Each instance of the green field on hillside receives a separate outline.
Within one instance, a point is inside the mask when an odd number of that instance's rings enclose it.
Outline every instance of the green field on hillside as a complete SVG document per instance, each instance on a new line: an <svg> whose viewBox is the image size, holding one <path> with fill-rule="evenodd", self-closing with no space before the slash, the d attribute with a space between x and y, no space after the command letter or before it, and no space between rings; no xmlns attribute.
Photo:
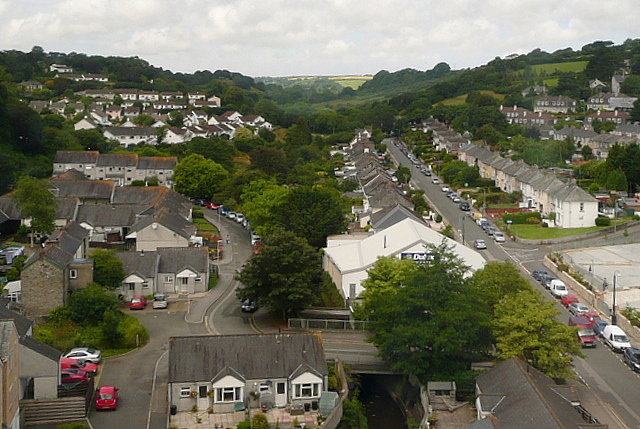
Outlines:
<svg viewBox="0 0 640 429"><path fill-rule="evenodd" d="M445 105L460 105L465 103L468 94L464 94L457 97L444 100L441 103ZM489 90L481 90L479 92L485 95L489 95L494 98L501 102L504 100L505 96L494 92Z"/></svg>
<svg viewBox="0 0 640 429"><path fill-rule="evenodd" d="M328 78L344 87L350 87L356 90L365 82L372 79L372 76L337 76L333 77Z"/></svg>
<svg viewBox="0 0 640 429"><path fill-rule="evenodd" d="M554 63L535 65L532 66L533 71L537 74L541 74L550 75L560 72L579 72L584 71L589 61L577 61L575 62Z"/></svg>

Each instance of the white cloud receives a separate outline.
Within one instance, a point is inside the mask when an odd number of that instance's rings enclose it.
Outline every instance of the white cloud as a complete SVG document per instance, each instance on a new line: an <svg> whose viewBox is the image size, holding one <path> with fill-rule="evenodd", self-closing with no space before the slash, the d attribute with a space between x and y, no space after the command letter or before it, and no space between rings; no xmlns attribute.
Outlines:
<svg viewBox="0 0 640 429"><path fill-rule="evenodd" d="M164 0L112 0L108 2L93 0L0 0L0 35L0 49L30 50L33 45L42 46L46 51L81 52L91 55L139 56L156 66L178 71L214 70L224 68L255 76L267 75L375 73L383 68L392 71L408 67L425 70L444 60L454 68L472 67L514 52L525 53L537 48L549 51L570 47L577 49L596 40L612 40L617 43L637 36L638 7L633 0L618 0L613 7L604 7L600 0L539 0L535 2L516 0L315 0Z"/></svg>

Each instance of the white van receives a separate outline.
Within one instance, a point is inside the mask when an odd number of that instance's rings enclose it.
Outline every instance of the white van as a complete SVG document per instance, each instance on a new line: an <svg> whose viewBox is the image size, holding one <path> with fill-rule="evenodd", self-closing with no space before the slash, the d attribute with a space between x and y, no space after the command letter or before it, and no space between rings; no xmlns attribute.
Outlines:
<svg viewBox="0 0 640 429"><path fill-rule="evenodd" d="M613 350L617 352L621 352L625 349L631 347L629 340L625 332L621 328L616 325L608 325L604 327L603 335L604 339L608 346Z"/></svg>
<svg viewBox="0 0 640 429"><path fill-rule="evenodd" d="M568 294L568 290L564 282L558 279L555 279L550 282L549 289L552 294L557 298L562 298L560 297L565 296Z"/></svg>

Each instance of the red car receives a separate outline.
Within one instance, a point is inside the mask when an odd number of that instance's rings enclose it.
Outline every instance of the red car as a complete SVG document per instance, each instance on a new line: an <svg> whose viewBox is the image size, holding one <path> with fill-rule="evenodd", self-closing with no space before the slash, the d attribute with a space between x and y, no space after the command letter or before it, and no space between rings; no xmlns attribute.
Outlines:
<svg viewBox="0 0 640 429"><path fill-rule="evenodd" d="M98 365L84 361L85 360L78 360L70 358L66 358L62 357L60 361L60 366L61 370L70 369L81 370L94 375L98 372Z"/></svg>
<svg viewBox="0 0 640 429"><path fill-rule="evenodd" d="M113 386L103 386L97 389L96 402L95 404L96 410L116 410L118 401L118 391L119 389Z"/></svg>
<svg viewBox="0 0 640 429"><path fill-rule="evenodd" d="M566 307L573 303L577 303L579 302L579 298L578 300L577 296L570 294L566 295L561 297L561 303Z"/></svg>
<svg viewBox="0 0 640 429"><path fill-rule="evenodd" d="M129 304L129 308L133 310L136 309L143 309L146 307L147 301L145 297L143 296L133 296Z"/></svg>
<svg viewBox="0 0 640 429"><path fill-rule="evenodd" d="M79 383L88 381L88 375L85 371L77 370L66 369L61 371L61 381L63 384L72 383Z"/></svg>
<svg viewBox="0 0 640 429"><path fill-rule="evenodd" d="M589 311L589 312L581 314L581 316L586 318L587 320L593 324L594 323L599 320L601 320L600 314L596 312L592 311Z"/></svg>
<svg viewBox="0 0 640 429"><path fill-rule="evenodd" d="M207 203L206 208L216 210L221 206L217 204L212 202L208 202L210 203Z"/></svg>

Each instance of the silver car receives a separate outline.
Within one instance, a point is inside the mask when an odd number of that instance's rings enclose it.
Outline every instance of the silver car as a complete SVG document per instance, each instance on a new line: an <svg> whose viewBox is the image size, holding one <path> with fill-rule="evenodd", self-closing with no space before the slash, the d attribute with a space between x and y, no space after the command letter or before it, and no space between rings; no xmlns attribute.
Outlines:
<svg viewBox="0 0 640 429"><path fill-rule="evenodd" d="M163 293L155 293L153 301L153 306L152 304L153 309L165 309L168 307L167 294Z"/></svg>

